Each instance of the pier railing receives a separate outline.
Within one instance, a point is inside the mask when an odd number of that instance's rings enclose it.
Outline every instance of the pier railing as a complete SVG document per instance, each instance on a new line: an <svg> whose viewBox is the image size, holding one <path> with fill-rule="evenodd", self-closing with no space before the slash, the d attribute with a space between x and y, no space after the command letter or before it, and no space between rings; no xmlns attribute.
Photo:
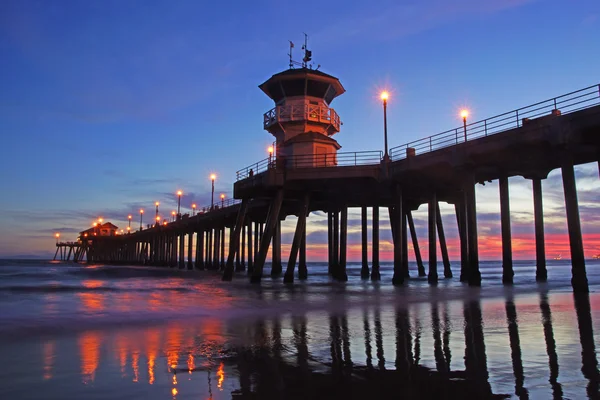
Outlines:
<svg viewBox="0 0 600 400"><path fill-rule="evenodd" d="M237 204L241 202L241 200L240 199L230 198L222 200L219 198L214 201L214 204L212 208L213 211L229 207ZM200 215L211 211L211 207L212 206L208 205L198 209L196 215Z"/></svg>
<svg viewBox="0 0 600 400"><path fill-rule="evenodd" d="M315 154L271 157L260 161L236 172L237 180L245 179L250 177L255 174L263 172L271 168L293 169L304 168L318 168L327 167L372 165L380 163L383 155L382 151L362 151L360 152L346 152L331 154Z"/></svg>
<svg viewBox="0 0 600 400"><path fill-rule="evenodd" d="M600 85L594 85L589 87L527 106L486 119L472 123L434 135L391 148L390 155L393 162L414 155L421 154L462 143L471 140L520 127L530 119L538 118L544 116L566 114L594 106L600 104Z"/></svg>
<svg viewBox="0 0 600 400"><path fill-rule="evenodd" d="M293 103L275 107L264 114L264 129L267 129L271 126L279 122L298 121L309 121L330 124L339 132L341 123L340 117L333 108L328 107L322 104L311 104L307 102L305 103Z"/></svg>

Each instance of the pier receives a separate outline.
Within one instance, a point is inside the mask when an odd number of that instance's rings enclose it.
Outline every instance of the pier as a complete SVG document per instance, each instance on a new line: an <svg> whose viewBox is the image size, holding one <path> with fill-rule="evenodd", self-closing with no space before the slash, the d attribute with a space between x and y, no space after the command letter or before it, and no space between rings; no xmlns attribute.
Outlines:
<svg viewBox="0 0 600 400"><path fill-rule="evenodd" d="M541 183L553 169L561 169L572 262L572 285L575 292L588 292L574 171L574 165L600 161L600 85L595 85L477 122L466 123L461 127L388 149L382 151L338 152L341 146L332 136L341 131L341 118L329 104L345 91L338 78L307 68L289 69L271 77L259 87L274 101L275 107L264 114L264 128L276 138L276 144L269 157L238 171L233 190L234 199L214 204L195 215L177 213L173 222L156 223L149 228L121 235L79 237L88 262L142 265L221 271L224 280L231 280L236 272L246 271L250 282L261 282L269 249L272 256L270 275L290 282L308 277L306 247L306 220L311 212L320 211L327 215L329 272L334 279L346 281L348 208L361 209L362 249L362 278L379 280L379 211L388 208L394 247L393 285L402 285L408 277L408 236L410 232L420 277L426 275L430 284L455 276L473 286L480 285L475 185L499 180L502 235L503 284L513 284L508 177L520 176L532 181L537 264L536 280L547 280ZM438 202L445 202L455 206L460 238L460 270L452 271ZM412 213L423 204L428 204L429 261L426 269L420 254ZM281 258L281 221L292 215L298 217L289 255ZM367 207L372 209L372 250L369 264ZM438 245L442 255L439 266L436 258Z"/></svg>

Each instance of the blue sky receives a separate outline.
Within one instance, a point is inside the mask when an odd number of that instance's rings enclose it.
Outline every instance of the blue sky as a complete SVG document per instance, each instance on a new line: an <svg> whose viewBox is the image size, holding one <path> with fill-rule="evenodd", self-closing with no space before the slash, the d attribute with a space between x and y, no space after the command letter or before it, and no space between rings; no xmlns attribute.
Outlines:
<svg viewBox="0 0 600 400"><path fill-rule="evenodd" d="M256 86L272 75L287 68L288 39L296 42L297 55L306 31L314 61L323 71L339 77L347 92L332 103L345 125L336 137L344 151L377 150L383 148L381 107L376 94L383 86L392 92L388 110L389 145L393 146L459 126L458 109L465 104L471 109L473 119L481 119L600 82L598 42L600 35L600 3L596 1L461 0L381 1L370 2L322 1L289 2L275 1L194 2L122 1L2 1L0 7L0 124L5 152L0 161L0 256L44 255L53 250L53 232L59 230L67 240L101 215L123 226L127 215L161 200L167 213L176 206L175 190L185 191L184 203L210 204L210 172L217 173L217 190L231 197L235 171L265 157L272 136L262 129L262 116L273 104ZM496 206L482 191L483 208ZM594 190L596 182L590 181L579 190ZM592 177L594 165L579 173Z"/></svg>

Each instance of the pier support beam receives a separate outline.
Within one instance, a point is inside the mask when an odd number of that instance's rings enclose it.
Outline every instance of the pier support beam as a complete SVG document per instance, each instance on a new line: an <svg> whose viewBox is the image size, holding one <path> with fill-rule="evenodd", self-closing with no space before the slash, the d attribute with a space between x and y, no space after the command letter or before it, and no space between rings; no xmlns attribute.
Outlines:
<svg viewBox="0 0 600 400"><path fill-rule="evenodd" d="M340 227L340 242L339 265L337 269L335 278L340 281L347 281L348 279L346 268L347 254L347 237L348 215L348 207L344 205L341 210Z"/></svg>
<svg viewBox="0 0 600 400"><path fill-rule="evenodd" d="M303 240L304 239L306 222L306 216L308 212L309 202L309 195L305 193L301 206L291 247L290 254L284 278L284 283L292 283L294 279L294 272L297 256Z"/></svg>
<svg viewBox="0 0 600 400"><path fill-rule="evenodd" d="M236 271L244 271L246 266L245 256L246 244L246 227L244 224L241 229L241 242L240 246L241 258L240 262L236 269Z"/></svg>
<svg viewBox="0 0 600 400"><path fill-rule="evenodd" d="M429 244L429 265L428 282L435 285L438 283L437 262L437 241L436 234L437 222L436 224L437 216L436 210L437 202L436 195L434 192L430 197L428 205L428 222Z"/></svg>
<svg viewBox="0 0 600 400"><path fill-rule="evenodd" d="M273 237L272 256L272 260L271 277L278 277L282 274L281 251L281 222L282 221L278 220L275 226L275 231Z"/></svg>
<svg viewBox="0 0 600 400"><path fill-rule="evenodd" d="M404 282L403 259L403 241L404 243L402 226L403 218L403 195L401 187L397 185L394 189L396 193L393 193L394 203L394 209L390 213L391 218L390 225L395 228L393 230L394 260L394 269L392 281L393 285L402 285Z"/></svg>
<svg viewBox="0 0 600 400"><path fill-rule="evenodd" d="M214 270L218 270L219 268L219 259L220 251L219 253L220 245L220 228L215 228L213 231L214 238L213 239L213 246L212 269Z"/></svg>
<svg viewBox="0 0 600 400"><path fill-rule="evenodd" d="M367 220L367 207L362 205L361 210L361 232L362 256L361 279L367 279L370 274L368 262L368 243Z"/></svg>
<svg viewBox="0 0 600 400"><path fill-rule="evenodd" d="M188 252L187 269L192 271L193 267L193 240L194 234L193 232L189 232L188 237Z"/></svg>
<svg viewBox="0 0 600 400"><path fill-rule="evenodd" d="M303 227L302 239L299 251L299 257L298 274L299 280L303 280L307 279L308 275L306 259L306 221ZM308 215L308 209L307 212Z"/></svg>
<svg viewBox="0 0 600 400"><path fill-rule="evenodd" d="M256 260L258 256L259 247L259 243L261 235L261 223L257 221L255 221L254 226L254 236L253 234L254 242L253 250L254 262L252 271L254 270L254 266L256 262ZM251 273L249 270L249 274L251 275Z"/></svg>
<svg viewBox="0 0 600 400"><path fill-rule="evenodd" d="M571 282L574 292L581 293L585 293L589 292L588 284L585 265L583 245L578 206L576 187L573 164L571 158L566 158L562 164L562 177L565 196L565 201L571 254L572 276Z"/></svg>
<svg viewBox="0 0 600 400"><path fill-rule="evenodd" d="M418 269L418 276L422 277L426 276L426 274L422 259L418 242L418 239L412 216L412 212L409 209L407 212L407 218L415 255L416 260Z"/></svg>
<svg viewBox="0 0 600 400"><path fill-rule="evenodd" d="M328 239L328 274L332 276L333 270L333 255L334 251L333 240L333 212L327 212Z"/></svg>
<svg viewBox="0 0 600 400"><path fill-rule="evenodd" d="M260 283L267 254L271 240L274 233L276 223L279 221L279 216L283 200L283 189L279 189L275 197L271 202L268 213L265 231L260 240L260 249L256 256L253 274L252 273L251 280L252 283Z"/></svg>
<svg viewBox="0 0 600 400"><path fill-rule="evenodd" d="M545 250L544 223L543 218L543 211L542 190L541 179L536 178L532 179L534 205L534 218L535 228L536 250L536 281L541 282L545 282L547 279L547 274Z"/></svg>
<svg viewBox="0 0 600 400"><path fill-rule="evenodd" d="M226 229L227 229L225 225L221 228L220 243L220 259L219 270L224 271L225 267L225 241Z"/></svg>
<svg viewBox="0 0 600 400"><path fill-rule="evenodd" d="M459 234L461 267L460 274L460 282L468 282L468 270L469 268L468 251L467 223L466 212L466 197L464 192L460 192L460 197L455 204L455 210Z"/></svg>
<svg viewBox="0 0 600 400"><path fill-rule="evenodd" d="M235 227L231 228L231 233L229 247L229 251L226 265L224 273L222 279L224 281L231 281L233 276L234 268L234 257L239 254L240 240L240 234L244 227L244 222L248 204L249 199L243 199L236 218Z"/></svg>
<svg viewBox="0 0 600 400"><path fill-rule="evenodd" d="M478 246L477 227L476 202L475 183L473 182L466 187L466 196L467 222L466 226L468 242L469 264L468 281L471 286L481 286L481 275L479 269Z"/></svg>
<svg viewBox="0 0 600 400"><path fill-rule="evenodd" d="M449 258L443 225L440 208L439 206L439 202L436 202L436 217L438 236L440 244L441 251L444 269L444 278L452 278L453 275Z"/></svg>
<svg viewBox="0 0 600 400"><path fill-rule="evenodd" d="M247 227L247 237L248 259L248 267L247 272L250 276L251 275L253 270L254 265L253 258L253 251L254 247L253 242L253 228L252 230L253 225L252 221L250 221Z"/></svg>
<svg viewBox="0 0 600 400"><path fill-rule="evenodd" d="M403 275L406 279L410 277L409 270L408 247L408 238L407 221L407 217L405 208L403 205L403 212L401 217L402 231L402 265Z"/></svg>
<svg viewBox="0 0 600 400"><path fill-rule="evenodd" d="M379 206L377 205L373 207L372 216L372 261L371 280L380 280L379 250Z"/></svg>
<svg viewBox="0 0 600 400"><path fill-rule="evenodd" d="M185 233L184 233L177 235L174 240L177 240L177 236L179 236L179 262L178 264L180 269L186 268L185 267Z"/></svg>
<svg viewBox="0 0 600 400"><path fill-rule="evenodd" d="M212 242L213 238L212 233L212 229L209 229L206 234L206 247L205 252L206 250L205 263L206 269L212 269L212 261L211 257L212 253Z"/></svg>
<svg viewBox="0 0 600 400"><path fill-rule="evenodd" d="M332 274L334 278L338 274L339 270L340 239L340 230L339 217L340 213L337 209L333 214L333 220L332 224L333 228L333 257Z"/></svg>
<svg viewBox="0 0 600 400"><path fill-rule="evenodd" d="M196 251L195 268L199 270L204 270L205 267L203 258L204 254L204 232L201 228L197 233L196 246Z"/></svg>
<svg viewBox="0 0 600 400"><path fill-rule="evenodd" d="M509 191L509 187L508 178L505 176L499 179L500 202L501 220L502 244L502 257L503 263L502 267L503 271L502 280L503 284L512 284L514 275L512 257L511 231L510 220Z"/></svg>

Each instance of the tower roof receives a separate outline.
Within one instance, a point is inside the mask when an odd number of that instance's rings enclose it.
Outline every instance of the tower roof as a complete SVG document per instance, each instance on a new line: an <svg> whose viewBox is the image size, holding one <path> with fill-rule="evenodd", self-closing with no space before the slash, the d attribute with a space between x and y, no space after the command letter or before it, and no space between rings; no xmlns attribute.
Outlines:
<svg viewBox="0 0 600 400"><path fill-rule="evenodd" d="M336 97L346 92L338 78L317 70L305 68L298 69L289 69L274 75L259 86L262 91L276 102L285 97L300 96L310 96L322 98L329 103Z"/></svg>

